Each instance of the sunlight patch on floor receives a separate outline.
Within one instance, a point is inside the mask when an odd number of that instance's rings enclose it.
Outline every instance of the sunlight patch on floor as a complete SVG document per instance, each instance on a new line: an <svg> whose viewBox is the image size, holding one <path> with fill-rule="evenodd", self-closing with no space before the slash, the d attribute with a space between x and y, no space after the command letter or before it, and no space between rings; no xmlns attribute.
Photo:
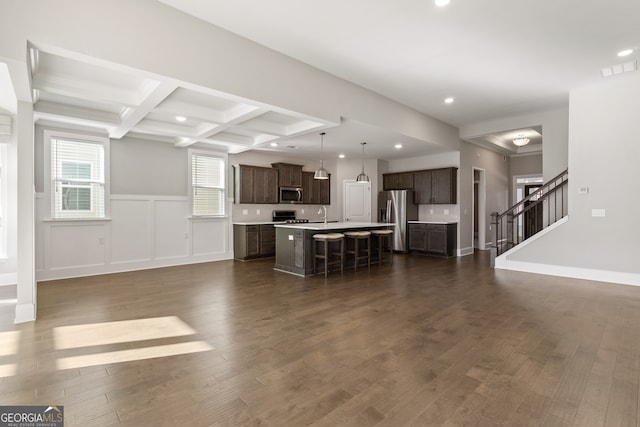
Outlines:
<svg viewBox="0 0 640 427"><path fill-rule="evenodd" d="M142 360L208 351L214 350L209 344L203 341L193 341L190 342L149 347L118 351L106 352L95 354L61 358L56 361L57 370L73 369L101 365L126 362Z"/></svg>
<svg viewBox="0 0 640 427"><path fill-rule="evenodd" d="M55 344L56 349L67 349L112 344L132 342L164 338L192 335L196 333L193 329L176 316L160 317L88 324L57 327L53 329Z"/></svg>
<svg viewBox="0 0 640 427"><path fill-rule="evenodd" d="M0 356L8 356L17 354L20 332L21 331L7 331L3 332L0 332Z"/></svg>

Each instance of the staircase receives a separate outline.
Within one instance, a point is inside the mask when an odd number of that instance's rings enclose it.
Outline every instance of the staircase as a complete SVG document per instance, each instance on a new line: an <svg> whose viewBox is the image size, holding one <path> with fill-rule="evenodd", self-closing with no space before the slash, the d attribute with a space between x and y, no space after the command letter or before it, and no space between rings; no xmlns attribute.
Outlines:
<svg viewBox="0 0 640 427"><path fill-rule="evenodd" d="M513 248L567 215L568 177L568 169L540 187L536 192L531 194L501 214L497 212L492 213L492 223L494 230L493 248L494 256L498 256Z"/></svg>

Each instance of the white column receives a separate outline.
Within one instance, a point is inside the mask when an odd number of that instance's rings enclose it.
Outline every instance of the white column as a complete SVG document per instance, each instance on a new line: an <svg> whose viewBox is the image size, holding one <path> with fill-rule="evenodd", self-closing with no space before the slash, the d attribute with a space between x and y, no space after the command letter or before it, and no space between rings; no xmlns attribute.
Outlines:
<svg viewBox="0 0 640 427"><path fill-rule="evenodd" d="M18 222L17 267L17 303L15 315L15 323L22 323L36 320L36 302L37 294L35 276L35 240L34 235L35 213L34 162L34 138L33 107L30 102L18 101L16 128L17 134L18 180Z"/></svg>

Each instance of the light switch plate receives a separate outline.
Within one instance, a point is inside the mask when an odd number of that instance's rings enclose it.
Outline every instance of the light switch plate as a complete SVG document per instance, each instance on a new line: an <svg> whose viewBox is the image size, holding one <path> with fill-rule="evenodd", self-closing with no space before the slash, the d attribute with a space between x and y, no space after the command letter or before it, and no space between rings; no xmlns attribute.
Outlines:
<svg viewBox="0 0 640 427"><path fill-rule="evenodd" d="M592 209L592 217L604 217L606 216L606 212L605 209Z"/></svg>
<svg viewBox="0 0 640 427"><path fill-rule="evenodd" d="M589 187L579 187L578 190L578 194L585 195L589 193Z"/></svg>
<svg viewBox="0 0 640 427"><path fill-rule="evenodd" d="M293 241L294 239L294 235L288 235L288 240Z"/></svg>
<svg viewBox="0 0 640 427"><path fill-rule="evenodd" d="M242 215L248 215L248 209L243 209L242 211Z"/></svg>

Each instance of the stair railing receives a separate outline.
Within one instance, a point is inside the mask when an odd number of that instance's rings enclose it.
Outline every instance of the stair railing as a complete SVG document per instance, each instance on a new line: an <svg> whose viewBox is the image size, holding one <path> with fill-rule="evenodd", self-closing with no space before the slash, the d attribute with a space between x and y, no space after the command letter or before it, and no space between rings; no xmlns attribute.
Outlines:
<svg viewBox="0 0 640 427"><path fill-rule="evenodd" d="M541 186L538 190L523 199L501 214L495 211L491 214L494 233L493 247L497 256L516 246L535 234L566 216L568 212L567 203L568 170L566 170Z"/></svg>

